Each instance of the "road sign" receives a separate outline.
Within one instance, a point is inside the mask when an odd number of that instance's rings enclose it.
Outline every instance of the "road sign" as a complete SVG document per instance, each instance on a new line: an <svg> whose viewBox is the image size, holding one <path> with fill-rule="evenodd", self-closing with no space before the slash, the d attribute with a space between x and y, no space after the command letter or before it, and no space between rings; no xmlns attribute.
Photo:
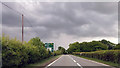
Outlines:
<svg viewBox="0 0 120 68"><path fill-rule="evenodd" d="M49 49L52 53L54 50L54 43L45 43L45 48Z"/></svg>

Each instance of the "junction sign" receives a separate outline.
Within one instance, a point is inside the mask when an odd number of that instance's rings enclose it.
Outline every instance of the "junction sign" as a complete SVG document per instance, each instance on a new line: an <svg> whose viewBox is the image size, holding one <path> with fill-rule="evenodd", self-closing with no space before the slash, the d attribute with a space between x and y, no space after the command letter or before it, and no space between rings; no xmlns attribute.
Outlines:
<svg viewBox="0 0 120 68"><path fill-rule="evenodd" d="M50 50L52 53L54 50L54 43L45 43L45 48Z"/></svg>

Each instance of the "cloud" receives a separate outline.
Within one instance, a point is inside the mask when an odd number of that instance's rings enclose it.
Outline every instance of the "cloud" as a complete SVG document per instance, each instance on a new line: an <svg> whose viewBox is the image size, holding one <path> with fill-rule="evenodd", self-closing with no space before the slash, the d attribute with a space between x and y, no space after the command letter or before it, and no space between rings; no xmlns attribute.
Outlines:
<svg viewBox="0 0 120 68"><path fill-rule="evenodd" d="M19 3L13 2L7 2L6 4L16 10L24 14L24 24L25 40L27 41L31 38L37 36L38 36L44 41L48 40L49 41L52 39L58 39L60 40L54 41L56 40L52 41L60 44L58 41L61 41L62 43L63 46L65 42L64 42L65 40L67 44L71 42L69 41L72 41L73 37L74 37L80 41L82 40L78 38L87 38L92 39L90 38L95 38L99 37L106 38L114 37L114 39L117 38L117 34L118 30L117 26L118 24L117 20L118 10L118 4L114 2L74 2L29 2L17 2ZM9 34L13 37L16 36L17 36L19 40L21 36L21 15L20 15L12 10L4 6L3 7L2 14L2 18L3 22L2 23L3 27L2 29L4 33ZM66 38L69 38L66 36L71 36L71 38L67 40ZM15 35L14 35L17 31L19 33ZM63 39L61 40L60 38L61 38ZM84 41L83 39L82 41ZM66 35L63 35L64 34Z"/></svg>

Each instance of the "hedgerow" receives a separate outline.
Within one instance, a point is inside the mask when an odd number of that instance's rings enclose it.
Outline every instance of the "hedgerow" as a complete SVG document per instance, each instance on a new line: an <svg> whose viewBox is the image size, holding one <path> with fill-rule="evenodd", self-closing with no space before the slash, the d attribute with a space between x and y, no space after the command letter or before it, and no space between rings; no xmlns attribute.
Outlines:
<svg viewBox="0 0 120 68"><path fill-rule="evenodd" d="M36 38L34 38L34 41L32 41L30 40L28 43L26 42L25 41L23 45L22 42L18 40L15 38L16 39L11 39L7 36L4 36L3 34L2 39L2 64L3 68L7 66L22 66L28 64L33 63L37 61L39 61L43 59L47 58L53 55L53 54L44 47L44 43L39 40L40 41L35 42L36 41ZM38 45L37 42L40 42ZM34 42L34 44L32 44L32 43ZM31 44L30 42L31 42L32 42Z"/></svg>
<svg viewBox="0 0 120 68"><path fill-rule="evenodd" d="M74 55L85 56L86 57L99 59L104 61L108 61L120 64L120 50L101 50L101 51L87 52L73 52Z"/></svg>

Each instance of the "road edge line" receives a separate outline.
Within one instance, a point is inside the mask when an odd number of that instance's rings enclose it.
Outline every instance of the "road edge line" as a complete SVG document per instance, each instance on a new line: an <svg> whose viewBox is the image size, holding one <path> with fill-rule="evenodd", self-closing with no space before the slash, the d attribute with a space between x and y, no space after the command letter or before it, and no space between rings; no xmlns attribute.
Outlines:
<svg viewBox="0 0 120 68"><path fill-rule="evenodd" d="M60 57L51 63L46 66L45 68L46 68L50 66L61 58L63 56Z"/></svg>
<svg viewBox="0 0 120 68"><path fill-rule="evenodd" d="M81 59L91 61L89 62L93 62L99 64L106 66L111 66L103 63L102 63L92 60L87 59L80 57Z"/></svg>
<svg viewBox="0 0 120 68"><path fill-rule="evenodd" d="M110 65L99 62L93 60L87 59L77 56L76 57L80 58L84 60L87 60L91 62L99 64L105 66L113 68L116 68L112 66L110 66ZM72 55L74 56L76 55Z"/></svg>

